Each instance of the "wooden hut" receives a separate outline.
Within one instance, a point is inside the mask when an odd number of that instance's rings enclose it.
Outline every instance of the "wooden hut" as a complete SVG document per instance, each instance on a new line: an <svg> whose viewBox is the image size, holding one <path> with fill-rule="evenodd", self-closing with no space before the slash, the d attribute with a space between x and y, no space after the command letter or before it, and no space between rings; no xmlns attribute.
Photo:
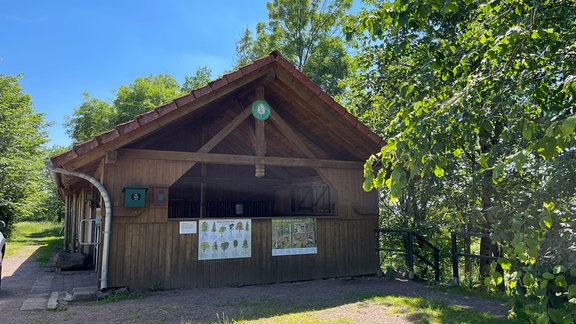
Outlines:
<svg viewBox="0 0 576 324"><path fill-rule="evenodd" d="M378 268L377 242L374 231L378 226L378 198L375 192L363 192L363 162L382 146L382 140L275 51L257 61L136 118L52 158L49 168L66 204L65 251L83 252L98 271L101 288L126 286L138 290L159 286L165 289L255 284L374 274Z"/></svg>

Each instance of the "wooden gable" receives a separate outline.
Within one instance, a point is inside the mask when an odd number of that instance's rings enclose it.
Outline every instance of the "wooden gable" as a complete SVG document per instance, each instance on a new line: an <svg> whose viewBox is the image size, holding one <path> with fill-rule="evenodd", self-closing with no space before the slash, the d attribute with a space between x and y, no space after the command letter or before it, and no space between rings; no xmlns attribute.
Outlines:
<svg viewBox="0 0 576 324"><path fill-rule="evenodd" d="M110 246L102 248L110 251L110 285L146 289L150 283L160 280L165 288L220 286L235 282L247 284L300 280L375 273L378 262L374 232L378 223L378 199L375 192L367 193L362 190L362 173L364 161L383 146L383 140L313 83L277 52L273 52L259 60L155 109L52 158L55 167L91 175L99 180L109 191L111 215L102 215L104 223L111 224ZM210 261L201 259L200 233L183 234L179 229L182 224L199 224L216 219L233 219L244 218L251 220L251 257ZM272 254L273 222L283 219L311 222L317 235L317 251L312 255L276 256ZM71 175L57 174L61 192L81 205L82 198L78 193L88 185L86 181ZM149 201L140 208L123 205L125 189L129 186L146 187ZM271 109L269 117L263 121L252 116L252 104L257 100L265 100ZM81 220L66 220L72 229ZM66 218L85 217L68 213ZM156 200L159 192L164 200ZM75 244L73 238L66 241Z"/></svg>

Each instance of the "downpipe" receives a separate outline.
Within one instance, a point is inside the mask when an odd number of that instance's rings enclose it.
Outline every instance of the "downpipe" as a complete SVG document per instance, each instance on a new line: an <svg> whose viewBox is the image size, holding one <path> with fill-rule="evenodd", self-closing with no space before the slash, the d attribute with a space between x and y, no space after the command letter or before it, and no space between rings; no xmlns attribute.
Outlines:
<svg viewBox="0 0 576 324"><path fill-rule="evenodd" d="M100 291L108 288L107 280L108 274L109 251L110 239L110 233L112 213L112 206L110 196L104 185L95 178L87 174L75 171L71 171L55 167L51 161L46 161L45 164L47 168L51 173L58 173L78 177L86 180L96 187L104 201L106 220L105 218L104 234L104 238L102 254L101 272Z"/></svg>

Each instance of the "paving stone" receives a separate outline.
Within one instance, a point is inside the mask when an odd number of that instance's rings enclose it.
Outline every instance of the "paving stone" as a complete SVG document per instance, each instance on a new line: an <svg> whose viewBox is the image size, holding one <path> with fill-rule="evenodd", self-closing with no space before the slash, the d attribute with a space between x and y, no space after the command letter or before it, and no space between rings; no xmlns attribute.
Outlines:
<svg viewBox="0 0 576 324"><path fill-rule="evenodd" d="M24 301L20 309L20 310L24 311L35 310L45 310L48 302L48 297L43 296L41 297L30 297L25 300Z"/></svg>

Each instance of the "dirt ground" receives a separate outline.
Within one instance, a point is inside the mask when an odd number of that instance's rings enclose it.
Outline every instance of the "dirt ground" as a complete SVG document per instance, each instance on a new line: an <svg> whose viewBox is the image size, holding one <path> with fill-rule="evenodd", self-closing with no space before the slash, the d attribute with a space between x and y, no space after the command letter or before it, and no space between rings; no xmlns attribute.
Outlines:
<svg viewBox="0 0 576 324"><path fill-rule="evenodd" d="M34 262L22 257L11 257L4 261L2 288L0 292L0 323L171 323L230 322L236 320L248 320L261 318L263 313L281 315L294 308L300 311L316 310L317 321L344 318L353 323L412 323L420 320L380 302L369 301L365 298L372 295L421 296L439 300L466 308L499 316L506 315L506 308L503 303L482 299L433 291L424 285L410 281L390 280L373 277L329 279L324 280L239 287L211 288L153 292L143 297L100 304L93 302L82 302L63 304L56 310L21 311L20 306L27 295L35 278L42 274L45 269L40 269Z"/></svg>

